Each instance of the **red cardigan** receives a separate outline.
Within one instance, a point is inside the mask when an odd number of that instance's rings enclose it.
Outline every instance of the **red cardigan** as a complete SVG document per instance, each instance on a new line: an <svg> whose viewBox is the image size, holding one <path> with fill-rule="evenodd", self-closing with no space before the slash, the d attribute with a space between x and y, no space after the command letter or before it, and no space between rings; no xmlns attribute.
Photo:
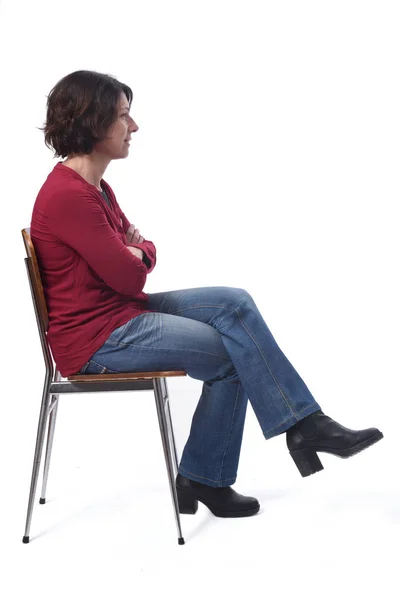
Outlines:
<svg viewBox="0 0 400 600"><path fill-rule="evenodd" d="M151 312L147 307L148 296L143 290L147 276L154 268L156 263L156 248L149 239L139 244L128 244L125 235L130 223L120 208L111 187L102 179L101 183L110 200L111 208L107 205L100 191L73 170L59 162L48 176L38 194L33 208L30 232L38 260L49 316L49 326L47 338L56 364L63 378L77 373L95 352L102 346L113 330L143 312ZM127 246L138 247L144 251L143 261L128 251Z"/></svg>

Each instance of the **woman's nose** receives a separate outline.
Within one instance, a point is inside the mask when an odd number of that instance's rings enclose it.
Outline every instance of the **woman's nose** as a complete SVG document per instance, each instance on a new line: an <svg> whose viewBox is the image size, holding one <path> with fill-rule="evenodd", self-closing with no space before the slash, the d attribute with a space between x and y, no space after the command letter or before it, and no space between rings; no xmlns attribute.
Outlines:
<svg viewBox="0 0 400 600"><path fill-rule="evenodd" d="M129 128L129 131L132 132L136 132L139 128L135 121L132 118L132 122Z"/></svg>

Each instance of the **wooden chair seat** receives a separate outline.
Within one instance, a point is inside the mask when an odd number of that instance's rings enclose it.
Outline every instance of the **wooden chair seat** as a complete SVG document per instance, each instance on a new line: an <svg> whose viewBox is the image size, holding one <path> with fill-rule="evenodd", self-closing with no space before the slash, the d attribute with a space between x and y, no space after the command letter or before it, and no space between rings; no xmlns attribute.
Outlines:
<svg viewBox="0 0 400 600"><path fill-rule="evenodd" d="M151 379L169 377L187 376L185 371L162 371L160 372L152 372L122 373L90 374L80 374L69 376L67 381L75 382L108 381L131 381L145 379Z"/></svg>

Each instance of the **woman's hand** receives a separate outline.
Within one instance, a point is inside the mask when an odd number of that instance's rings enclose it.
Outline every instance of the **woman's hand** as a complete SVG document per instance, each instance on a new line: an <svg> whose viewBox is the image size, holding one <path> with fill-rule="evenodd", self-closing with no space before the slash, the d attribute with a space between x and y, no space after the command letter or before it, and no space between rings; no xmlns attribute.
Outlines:
<svg viewBox="0 0 400 600"><path fill-rule="evenodd" d="M140 249L135 247L128 246L127 248L133 255L137 257L141 260L143 260L143 250Z"/></svg>
<svg viewBox="0 0 400 600"><path fill-rule="evenodd" d="M128 244L135 243L142 243L144 240L143 236L140 235L140 231L138 229L134 228L136 227L132 224L131 223L126 233L126 236Z"/></svg>

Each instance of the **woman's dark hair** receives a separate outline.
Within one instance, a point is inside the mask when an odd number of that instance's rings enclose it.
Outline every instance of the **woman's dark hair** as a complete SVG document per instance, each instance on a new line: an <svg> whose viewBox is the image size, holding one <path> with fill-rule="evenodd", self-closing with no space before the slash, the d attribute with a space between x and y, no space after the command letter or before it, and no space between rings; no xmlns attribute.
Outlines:
<svg viewBox="0 0 400 600"><path fill-rule="evenodd" d="M45 126L39 129L45 132L45 143L47 147L55 149L54 157L66 157L72 154L89 154L93 149L95 144L106 139L106 131L116 119L118 114L118 105L121 93L125 93L130 107L133 95L131 88L109 75L92 71L82 70L71 73L60 80L51 91L47 100L47 114Z"/></svg>

